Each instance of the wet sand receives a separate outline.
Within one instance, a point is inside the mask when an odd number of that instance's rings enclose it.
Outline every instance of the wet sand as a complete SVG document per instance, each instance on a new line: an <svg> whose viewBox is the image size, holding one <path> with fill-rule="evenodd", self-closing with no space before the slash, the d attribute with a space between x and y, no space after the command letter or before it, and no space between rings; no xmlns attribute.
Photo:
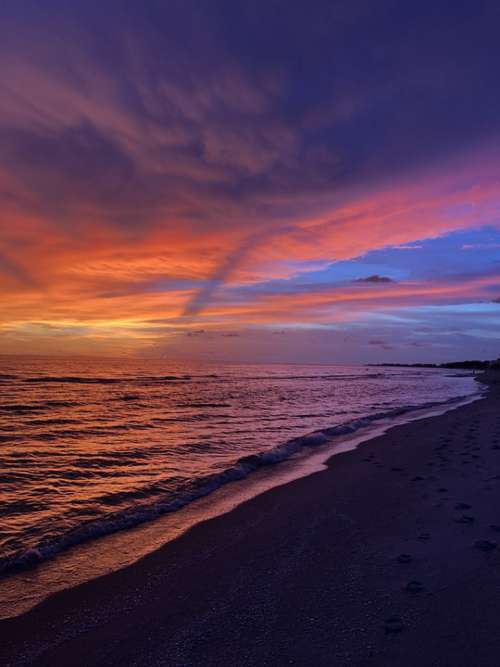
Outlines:
<svg viewBox="0 0 500 667"><path fill-rule="evenodd" d="M500 664L500 383L492 376L488 397L446 414L397 427L352 451L332 457L327 470L273 489L245 503L225 515L195 526L186 534L128 568L58 594L23 616L0 622L0 665L165 665L169 666L228 665L332 665L496 667Z"/></svg>

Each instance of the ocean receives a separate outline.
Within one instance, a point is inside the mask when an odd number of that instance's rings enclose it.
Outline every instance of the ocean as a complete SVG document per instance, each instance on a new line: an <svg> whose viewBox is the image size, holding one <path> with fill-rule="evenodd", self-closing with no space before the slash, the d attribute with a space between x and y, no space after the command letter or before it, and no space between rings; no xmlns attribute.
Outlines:
<svg viewBox="0 0 500 667"><path fill-rule="evenodd" d="M165 360L18 358L2 357L0 371L0 573L5 578L34 567L82 543L152 521L173 512L233 481L250 479L258 469L278 470L283 461L306 455L329 442L334 448L336 439L382 421L394 419L418 409L453 403L480 391L471 374L446 370L326 365L285 365L173 363Z"/></svg>

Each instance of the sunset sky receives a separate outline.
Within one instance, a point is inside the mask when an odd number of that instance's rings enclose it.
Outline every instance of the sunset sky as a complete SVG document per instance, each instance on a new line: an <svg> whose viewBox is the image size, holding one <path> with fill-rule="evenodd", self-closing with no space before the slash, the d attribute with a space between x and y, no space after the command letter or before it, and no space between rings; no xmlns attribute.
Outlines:
<svg viewBox="0 0 500 667"><path fill-rule="evenodd" d="M320 1L235 0L5 1L0 4L0 352L9 354L148 355L176 359L337 362L424 361L497 357L500 353L500 3L479 0L416 2L357 0Z"/></svg>

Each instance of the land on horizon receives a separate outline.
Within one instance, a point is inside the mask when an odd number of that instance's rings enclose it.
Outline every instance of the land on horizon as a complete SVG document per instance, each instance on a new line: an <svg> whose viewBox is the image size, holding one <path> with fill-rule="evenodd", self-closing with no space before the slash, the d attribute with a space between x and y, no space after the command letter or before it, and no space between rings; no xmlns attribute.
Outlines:
<svg viewBox="0 0 500 667"><path fill-rule="evenodd" d="M425 368L464 369L477 370L500 369L500 359L494 360L468 360L451 362L435 363L393 363L389 362L368 364L368 366L391 367L402 367Z"/></svg>

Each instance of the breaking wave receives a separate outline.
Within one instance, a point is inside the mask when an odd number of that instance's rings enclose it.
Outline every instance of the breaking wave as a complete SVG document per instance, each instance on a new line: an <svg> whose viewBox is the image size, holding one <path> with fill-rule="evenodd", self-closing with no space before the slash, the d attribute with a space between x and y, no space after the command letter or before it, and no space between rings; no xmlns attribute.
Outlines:
<svg viewBox="0 0 500 667"><path fill-rule="evenodd" d="M42 540L36 546L13 553L0 559L0 573L5 574L11 570L30 568L77 544L138 525L153 520L162 515L179 509L196 499L209 494L227 483L243 479L260 468L280 463L305 450L328 443L334 444L336 437L352 434L378 421L394 419L409 412L457 403L467 397L463 396L441 401L399 407L351 420L333 427L314 431L306 435L288 440L270 449L241 457L235 460L233 464L221 472L190 479L183 479L177 488L161 495L162 485L158 482L130 492L121 491L119 495L113 494L99 498L101 505L112 506L125 500L130 502L131 506L122 510L106 514L97 519L87 521L65 532Z"/></svg>

